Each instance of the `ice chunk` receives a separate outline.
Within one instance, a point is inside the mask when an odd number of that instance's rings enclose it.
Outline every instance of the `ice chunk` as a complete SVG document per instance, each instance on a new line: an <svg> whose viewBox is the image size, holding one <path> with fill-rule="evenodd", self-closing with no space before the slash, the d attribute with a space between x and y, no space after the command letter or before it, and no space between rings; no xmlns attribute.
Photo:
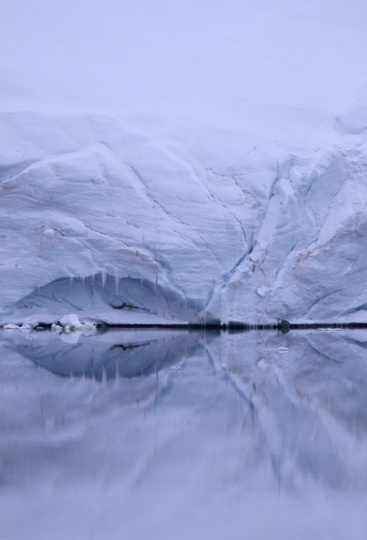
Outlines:
<svg viewBox="0 0 367 540"><path fill-rule="evenodd" d="M38 321L35 319L31 318L27 318L25 322L22 324L21 328L20 328L22 332L27 333L28 333L34 330L38 325Z"/></svg>
<svg viewBox="0 0 367 540"><path fill-rule="evenodd" d="M5 325L4 325L3 329L6 330L18 330L20 329L19 325L14 324L10 323L9 323Z"/></svg>
<svg viewBox="0 0 367 540"><path fill-rule="evenodd" d="M80 321L79 317L75 314L68 314L61 317L59 321L60 325L53 324L51 329L55 332L60 333L60 328L64 330L64 332L68 333L78 331L76 332L88 333L92 333L96 331L96 326L91 322L87 322L85 323Z"/></svg>
<svg viewBox="0 0 367 540"><path fill-rule="evenodd" d="M61 317L60 321L59 321L61 325L65 330L66 331L70 331L75 330L81 327L82 325L77 315L75 314L69 314L62 317Z"/></svg>

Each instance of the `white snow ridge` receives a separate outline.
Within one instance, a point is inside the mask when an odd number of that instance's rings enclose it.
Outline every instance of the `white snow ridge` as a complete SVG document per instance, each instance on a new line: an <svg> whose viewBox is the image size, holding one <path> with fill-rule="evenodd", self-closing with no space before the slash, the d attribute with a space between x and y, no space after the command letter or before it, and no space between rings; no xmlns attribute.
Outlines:
<svg viewBox="0 0 367 540"><path fill-rule="evenodd" d="M83 321L134 324L240 320L254 324L280 321L365 320L367 280L367 151L366 140L367 120L365 54L367 42L364 23L367 12L365 2L308 2L304 8L289 1L262 0L251 5L241 1L209 2L111 2L108 10L100 0L77 2L71 17L66 5L19 1L12 3L1 2L4 32L0 57L0 93L3 111L0 115L0 323L22 323L27 319L53 323L73 312Z"/></svg>

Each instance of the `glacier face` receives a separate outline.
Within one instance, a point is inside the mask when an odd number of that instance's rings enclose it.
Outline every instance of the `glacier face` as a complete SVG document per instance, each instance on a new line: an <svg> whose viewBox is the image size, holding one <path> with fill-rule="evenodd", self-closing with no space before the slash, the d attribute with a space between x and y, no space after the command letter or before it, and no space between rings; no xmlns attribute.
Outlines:
<svg viewBox="0 0 367 540"><path fill-rule="evenodd" d="M362 134L336 132L333 147L290 154L274 145L254 146L238 160L225 167L226 152L222 134L206 134L206 144L217 150L216 156L190 145L151 135L147 129L135 128L104 116L48 116L31 113L1 115L2 149L0 179L0 197L2 312L2 321L20 321L31 315L46 322L69 312L109 322L148 322L240 319L251 323L281 320L361 319L366 309L364 270L366 266L367 153ZM243 142L238 134L235 143Z"/></svg>
<svg viewBox="0 0 367 540"><path fill-rule="evenodd" d="M309 0L306 5L271 0L249 3L238 0L211 2L171 1L110 2L108 10L102 0L80 0L70 13L70 5L47 5L41 0L2 3L3 32L0 53L0 283L0 322L20 322L29 317L51 321L67 313L110 322L214 321L238 319L253 323L287 319L299 321L334 319L363 320L366 309L365 284L366 131L367 123L365 55L367 7L365 1L342 2Z"/></svg>

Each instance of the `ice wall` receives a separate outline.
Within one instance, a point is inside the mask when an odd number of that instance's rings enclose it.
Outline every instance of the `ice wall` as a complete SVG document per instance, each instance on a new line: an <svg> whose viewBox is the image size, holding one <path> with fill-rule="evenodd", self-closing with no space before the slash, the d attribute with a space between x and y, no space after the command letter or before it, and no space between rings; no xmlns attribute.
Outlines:
<svg viewBox="0 0 367 540"><path fill-rule="evenodd" d="M2 320L21 320L31 315L47 321L70 311L113 322L124 321L128 312L132 322L139 322L138 313L178 321L238 319L253 323L286 319L295 320L363 319L367 303L365 293L367 188L366 184L367 156L362 133L340 132L340 126L334 129L334 145L291 154L274 144L251 148L241 159L224 166L229 154L225 141L226 134L207 133L205 141L210 150L173 142L141 128L135 128L103 116L49 116L25 113L0 116L2 138L0 184L1 263L0 267ZM230 151L238 153L245 144L245 135L237 134Z"/></svg>
<svg viewBox="0 0 367 540"><path fill-rule="evenodd" d="M134 1L78 0L75 4L24 0L0 1L2 26L0 63L0 322L22 320L30 315L52 320L67 312L112 322L131 321L245 320L252 323L280 320L364 319L367 304L365 278L367 79L365 67L367 3L363 0L317 2L220 0Z"/></svg>

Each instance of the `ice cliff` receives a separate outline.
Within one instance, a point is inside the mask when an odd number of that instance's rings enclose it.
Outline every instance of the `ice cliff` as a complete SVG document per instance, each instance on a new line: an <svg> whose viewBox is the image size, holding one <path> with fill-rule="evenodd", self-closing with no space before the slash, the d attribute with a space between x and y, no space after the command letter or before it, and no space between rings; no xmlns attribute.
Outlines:
<svg viewBox="0 0 367 540"><path fill-rule="evenodd" d="M0 116L0 322L21 321L31 316L46 322L71 312L87 318L112 322L218 321L240 320L252 323L282 320L366 320L367 214L367 108L364 94L367 84L363 62L363 46L367 45L363 24L367 11L361 1L349 6L311 3L305 8L268 0L251 7L234 0L210 10L207 1L198 7L179 1L175 9L163 0L141 11L133 2L126 11L113 2L109 11L95 0L91 10L82 0L71 19L66 8L22 3L23 12L15 19L12 6L3 6L5 20L16 29L25 48L17 48L14 34L6 29L1 57L2 109ZM39 28L37 5L48 22L48 31ZM97 42L86 41L91 30ZM29 69L37 57L44 61ZM32 28L37 36L27 43ZM61 34L68 28L68 40Z"/></svg>

